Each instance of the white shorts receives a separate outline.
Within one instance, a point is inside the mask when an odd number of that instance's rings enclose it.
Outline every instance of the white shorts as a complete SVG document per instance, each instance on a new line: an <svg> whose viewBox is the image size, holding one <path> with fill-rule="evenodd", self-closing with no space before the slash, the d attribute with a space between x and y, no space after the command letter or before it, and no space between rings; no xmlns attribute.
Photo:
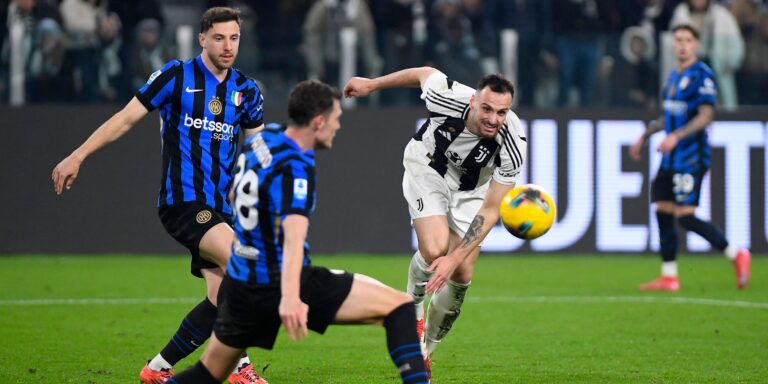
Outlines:
<svg viewBox="0 0 768 384"><path fill-rule="evenodd" d="M475 216L483 204L489 184L487 183L472 191L461 191L451 190L444 178L428 165L427 151L420 142L412 140L405 149L403 163L405 171L402 184L404 197L408 203L411 220L432 216L446 216L450 229L463 238Z"/></svg>

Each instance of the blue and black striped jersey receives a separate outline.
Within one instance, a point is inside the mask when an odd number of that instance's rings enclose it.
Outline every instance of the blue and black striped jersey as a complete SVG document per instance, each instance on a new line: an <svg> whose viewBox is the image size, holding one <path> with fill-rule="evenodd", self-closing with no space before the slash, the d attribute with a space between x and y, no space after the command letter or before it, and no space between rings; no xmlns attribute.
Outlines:
<svg viewBox="0 0 768 384"><path fill-rule="evenodd" d="M304 151L291 139L286 136L283 131L270 129L261 132L245 141L241 155L238 157L234 185L234 199L233 203L235 238L226 273L236 280L253 284L275 284L279 282L282 257L283 234L281 223L286 216L295 214L310 217L314 210L315 198L315 169L314 150ZM305 242L303 263L306 267L310 264L308 243Z"/></svg>
<svg viewBox="0 0 768 384"><path fill-rule="evenodd" d="M225 79L221 82L204 66L201 55L184 62L173 60L153 74L135 96L149 111L159 109L161 119L162 163L162 179L158 199L158 206L171 205L193 201L203 203L220 212L231 214L231 208L227 201L226 196L231 186L232 173L240 129L257 128L263 123L263 97L256 82L235 69L230 69Z"/></svg>
<svg viewBox="0 0 768 384"><path fill-rule="evenodd" d="M668 134L685 126L698 112L699 107L704 104L715 105L716 101L717 88L713 72L705 63L698 61L680 73L676 69L671 73L663 90L663 104L666 134ZM680 140L674 150L662 156L661 169L689 173L710 167L710 148L708 142L708 135L706 129L703 129Z"/></svg>

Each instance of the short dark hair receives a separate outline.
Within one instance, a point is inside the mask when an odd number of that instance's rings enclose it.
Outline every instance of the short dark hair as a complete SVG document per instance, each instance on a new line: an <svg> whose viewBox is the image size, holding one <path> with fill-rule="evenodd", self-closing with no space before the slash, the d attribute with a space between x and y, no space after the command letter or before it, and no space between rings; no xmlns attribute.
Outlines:
<svg viewBox="0 0 768 384"><path fill-rule="evenodd" d="M500 74L490 74L485 76L479 81L477 86L477 90L481 90L486 87L489 87L492 92L499 93L508 93L514 98L514 87L510 81Z"/></svg>
<svg viewBox="0 0 768 384"><path fill-rule="evenodd" d="M205 33L216 23L232 21L236 21L239 26L241 22L241 13L239 9L227 7L211 7L201 16L200 33Z"/></svg>
<svg viewBox="0 0 768 384"><path fill-rule="evenodd" d="M698 31L692 26L689 24L682 24L675 26L672 30L673 34L680 30L684 30L688 31L693 35L696 40L700 40L700 36Z"/></svg>
<svg viewBox="0 0 768 384"><path fill-rule="evenodd" d="M308 80L298 83L292 90L289 97L288 113L291 120L294 124L301 126L309 124L312 119L318 115L330 113L333 107L334 100L340 100L341 94L338 89L322 82L315 80Z"/></svg>

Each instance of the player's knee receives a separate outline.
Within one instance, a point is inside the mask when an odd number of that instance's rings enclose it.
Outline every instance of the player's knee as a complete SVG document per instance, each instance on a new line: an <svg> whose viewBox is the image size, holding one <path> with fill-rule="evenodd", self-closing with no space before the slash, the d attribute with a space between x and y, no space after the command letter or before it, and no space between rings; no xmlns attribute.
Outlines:
<svg viewBox="0 0 768 384"><path fill-rule="evenodd" d="M473 266L463 269L457 269L451 278L451 280L457 283L462 284L466 284L472 281L473 273Z"/></svg>
<svg viewBox="0 0 768 384"><path fill-rule="evenodd" d="M427 263L431 264L435 260L440 257L446 255L448 250L448 245L446 241L445 243L439 242L428 242L425 244L420 244L419 247L420 253Z"/></svg>
<svg viewBox="0 0 768 384"><path fill-rule="evenodd" d="M678 217L678 221L681 226L687 230L692 230L696 225L697 219L692 215L686 215Z"/></svg>

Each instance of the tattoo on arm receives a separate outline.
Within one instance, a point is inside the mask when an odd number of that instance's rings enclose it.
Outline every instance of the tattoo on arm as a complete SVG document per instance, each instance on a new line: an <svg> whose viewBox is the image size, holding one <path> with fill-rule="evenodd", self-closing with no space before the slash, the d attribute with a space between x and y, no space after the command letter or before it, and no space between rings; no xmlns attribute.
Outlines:
<svg viewBox="0 0 768 384"><path fill-rule="evenodd" d="M471 224L460 245L463 248L467 247L477 239L481 236L483 226L485 219L483 215L476 215Z"/></svg>

